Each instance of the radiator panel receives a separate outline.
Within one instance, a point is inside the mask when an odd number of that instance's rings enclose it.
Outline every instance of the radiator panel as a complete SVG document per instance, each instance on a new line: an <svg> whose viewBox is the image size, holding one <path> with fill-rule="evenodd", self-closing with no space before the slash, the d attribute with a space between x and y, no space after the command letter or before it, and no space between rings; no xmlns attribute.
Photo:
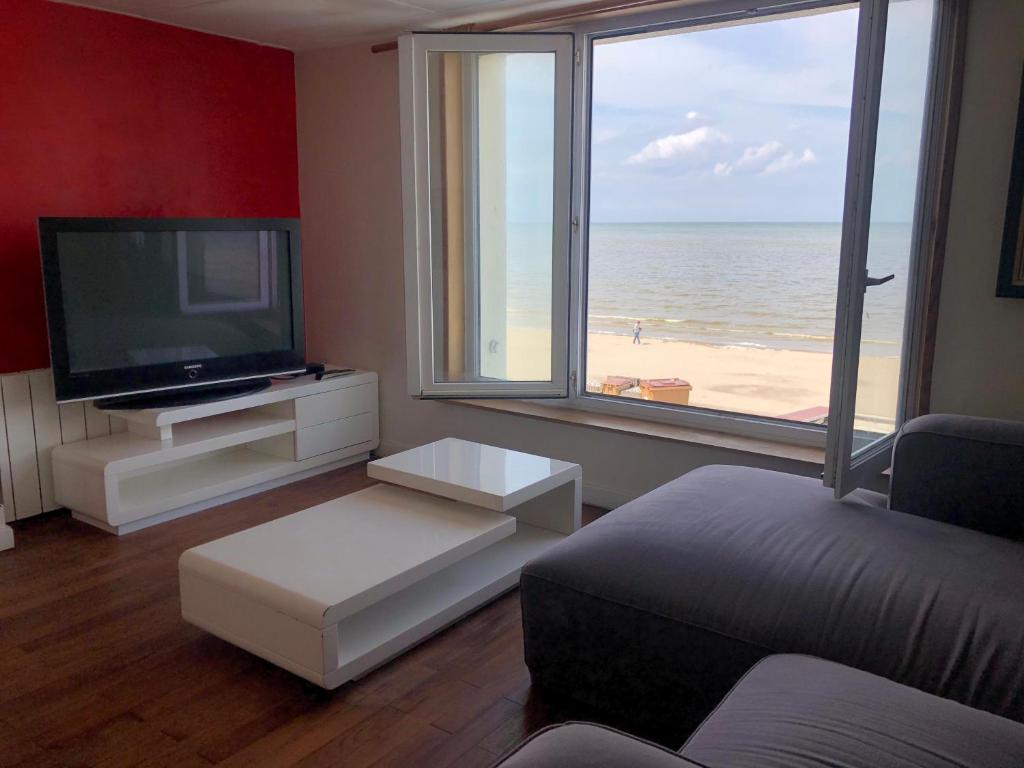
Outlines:
<svg viewBox="0 0 1024 768"><path fill-rule="evenodd" d="M99 436L124 429L124 420L110 417L89 404L75 403L59 405L55 402L51 371L46 369L0 375L0 498L6 521L26 518L59 508L54 498L54 485L51 461L51 450L59 445Z"/></svg>

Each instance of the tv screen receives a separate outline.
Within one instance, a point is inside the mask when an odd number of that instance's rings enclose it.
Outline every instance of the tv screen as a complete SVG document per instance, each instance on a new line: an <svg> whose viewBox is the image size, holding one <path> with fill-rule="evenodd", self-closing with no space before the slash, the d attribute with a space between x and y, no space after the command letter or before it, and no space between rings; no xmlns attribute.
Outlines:
<svg viewBox="0 0 1024 768"><path fill-rule="evenodd" d="M199 385L303 369L304 361L298 224L297 220L39 219L52 361L57 399L63 401Z"/></svg>

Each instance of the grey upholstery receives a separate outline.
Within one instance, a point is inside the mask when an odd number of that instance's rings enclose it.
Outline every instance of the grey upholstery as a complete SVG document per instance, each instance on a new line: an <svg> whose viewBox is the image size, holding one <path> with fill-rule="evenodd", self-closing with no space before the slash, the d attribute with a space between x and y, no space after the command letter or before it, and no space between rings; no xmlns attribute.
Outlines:
<svg viewBox="0 0 1024 768"><path fill-rule="evenodd" d="M893 765L921 768L998 768L1024 765L1024 725L909 688L858 670L807 656L775 655L756 665L724 700L683 747L681 754L707 768L882 768Z"/></svg>
<svg viewBox="0 0 1024 768"><path fill-rule="evenodd" d="M576 722L540 731L511 752L499 765L503 768L809 768L1005 768L1024 765L1024 725L949 701L849 667L807 656L773 655L754 666L722 701L677 754L606 728Z"/></svg>
<svg viewBox="0 0 1024 768"><path fill-rule="evenodd" d="M1024 540L1024 423L950 415L930 415L909 421L899 432L894 445L890 499L891 509L938 520L1017 540Z"/></svg>
<svg viewBox="0 0 1024 768"><path fill-rule="evenodd" d="M498 763L503 768L701 768L668 750L614 730L586 723L569 723L539 731L521 744Z"/></svg>
<svg viewBox="0 0 1024 768"><path fill-rule="evenodd" d="M610 712L619 722L670 725L707 713L749 667L771 653L804 653L836 661L1020 721L1024 719L1024 545L881 507L876 496L855 496L838 503L818 480L750 468L715 466L698 469L597 520L524 567L521 580L526 659L536 683Z"/></svg>

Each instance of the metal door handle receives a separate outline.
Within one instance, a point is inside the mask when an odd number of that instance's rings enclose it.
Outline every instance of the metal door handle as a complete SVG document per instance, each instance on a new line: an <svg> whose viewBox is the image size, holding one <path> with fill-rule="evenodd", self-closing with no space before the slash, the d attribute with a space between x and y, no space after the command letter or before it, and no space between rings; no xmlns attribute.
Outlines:
<svg viewBox="0 0 1024 768"><path fill-rule="evenodd" d="M866 274L865 281L865 287L877 286L893 280L895 276L893 273L885 276L876 278Z"/></svg>

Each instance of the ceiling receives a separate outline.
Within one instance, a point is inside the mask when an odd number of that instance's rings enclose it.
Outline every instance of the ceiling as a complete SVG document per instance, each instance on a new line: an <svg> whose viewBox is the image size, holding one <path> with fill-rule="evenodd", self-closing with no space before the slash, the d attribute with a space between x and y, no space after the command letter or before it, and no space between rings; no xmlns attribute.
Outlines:
<svg viewBox="0 0 1024 768"><path fill-rule="evenodd" d="M580 0L82 0L71 0L72 4L126 14L178 26L295 50L331 47L364 41L380 42L404 31L443 28L471 22L485 21L518 13L574 5Z"/></svg>

